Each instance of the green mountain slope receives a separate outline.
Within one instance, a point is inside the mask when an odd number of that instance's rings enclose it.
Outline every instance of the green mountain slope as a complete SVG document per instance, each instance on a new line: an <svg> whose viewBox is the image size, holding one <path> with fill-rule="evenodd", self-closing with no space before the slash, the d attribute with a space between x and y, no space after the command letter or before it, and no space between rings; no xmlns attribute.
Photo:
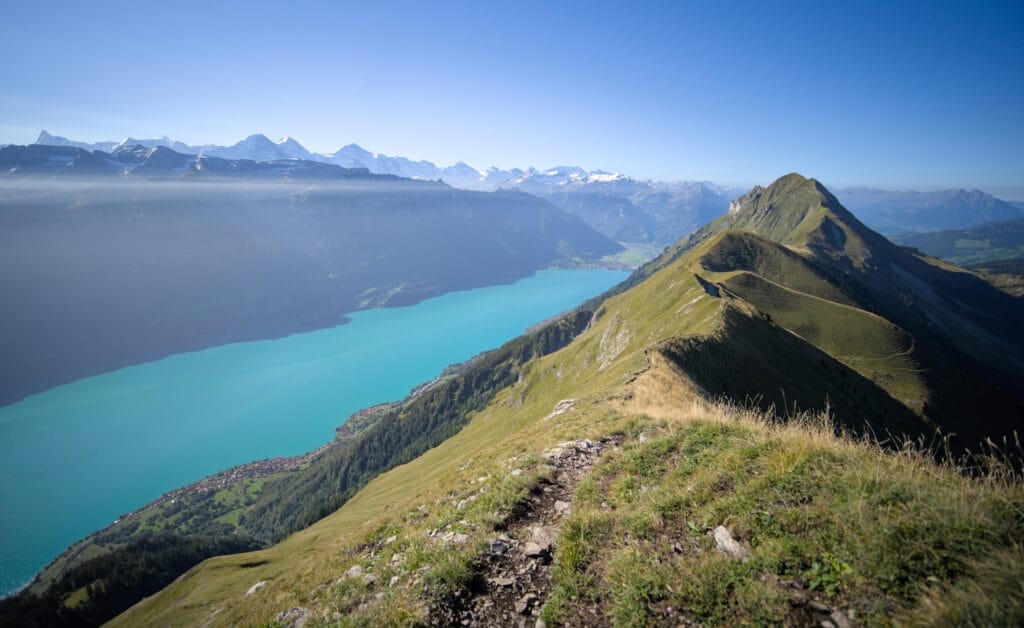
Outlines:
<svg viewBox="0 0 1024 628"><path fill-rule="evenodd" d="M736 229L752 232L796 254L843 296L826 296L808 283L807 272L776 272L764 267L762 277L778 285L875 314L909 335L913 348L900 359L903 376L890 375L904 381L898 385L913 394L900 399L912 409L923 409L924 416L946 433L958 434L960 445L971 446L986 437L1007 434L1021 416L1021 384L1024 380L1024 336L1017 323L1024 315L1022 303L969 272L904 250L864 226L818 182L792 173L767 188L758 188L732 203L729 212L678 243L641 273L646 276L693 251L719 234ZM866 347L892 343L865 328L861 339ZM749 257L745 246L727 246L727 260ZM712 269L732 268L719 262L720 253L709 263ZM746 269L751 264L740 261L735 269ZM807 315L820 318L818 311L804 310ZM856 335L846 340L857 344ZM919 375L910 374L917 367Z"/></svg>
<svg viewBox="0 0 1024 628"><path fill-rule="evenodd" d="M1024 540L1024 494L1018 481L997 475L970 479L922 454L886 452L855 435L873 435L895 451L902 437L933 439L936 427L958 433L961 447L1020 428L1021 338L1001 316L1019 316L1020 304L974 275L912 256L860 224L818 182L791 174L736 201L729 212L640 269L628 282L572 314L475 362L421 394L374 415L360 430L285 479L268 480L257 499L268 507L246 510L238 519L244 528L278 534L327 515L263 551L209 559L114 621L115 625L315 623L510 623L539 616L549 623L818 622L835 613L873 623L901 618L1010 623L1020 605L1018 548ZM831 414L828 425L776 424L804 410ZM749 556L743 561L720 554L721 525ZM833 425L853 436L835 436Z"/></svg>

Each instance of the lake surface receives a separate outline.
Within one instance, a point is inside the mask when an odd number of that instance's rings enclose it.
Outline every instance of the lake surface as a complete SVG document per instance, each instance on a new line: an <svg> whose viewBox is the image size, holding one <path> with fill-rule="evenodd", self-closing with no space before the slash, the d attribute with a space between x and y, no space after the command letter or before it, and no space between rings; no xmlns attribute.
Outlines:
<svg viewBox="0 0 1024 628"><path fill-rule="evenodd" d="M593 270L545 270L517 283L446 294L408 307L353 312L349 324L274 340L239 343L178 355L62 385L0 409L0 595L17 589L73 542L168 491L225 468L258 459L294 455L317 448L333 438L333 430L352 413L367 406L403 398L415 386L436 376L447 365L465 360L518 335L529 326L573 307L628 277L625 271Z"/></svg>

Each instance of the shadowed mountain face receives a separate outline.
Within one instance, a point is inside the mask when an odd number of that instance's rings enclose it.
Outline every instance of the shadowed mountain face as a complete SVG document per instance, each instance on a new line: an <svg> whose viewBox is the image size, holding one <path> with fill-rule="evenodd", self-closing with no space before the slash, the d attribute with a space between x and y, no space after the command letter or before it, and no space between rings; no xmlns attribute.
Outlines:
<svg viewBox="0 0 1024 628"><path fill-rule="evenodd" d="M71 380L171 354L231 342L274 337L343 323L344 313L367 307L410 304L448 291L509 282L553 264L595 259L620 248L570 215L537 198L518 192L479 193L310 162L235 161L182 155L166 148L121 150L112 155L73 147L7 147L0 152L0 165L8 174L0 179L0 287L7 305L0 316L0 404Z"/></svg>

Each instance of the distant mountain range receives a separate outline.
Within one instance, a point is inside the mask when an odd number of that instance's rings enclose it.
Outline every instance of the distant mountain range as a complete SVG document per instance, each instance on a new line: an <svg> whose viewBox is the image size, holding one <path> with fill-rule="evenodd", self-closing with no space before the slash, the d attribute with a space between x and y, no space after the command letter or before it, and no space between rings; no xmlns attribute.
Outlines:
<svg viewBox="0 0 1024 628"><path fill-rule="evenodd" d="M370 152L353 143L343 147L333 153L323 154L309 151L294 139L286 137L276 142L261 134L254 134L231 146L207 145L188 145L168 138L146 139L128 138L119 142L110 141L91 143L74 141L42 130L35 143L44 145L73 147L93 151L113 152L119 149L140 146L145 148L166 147L180 153L228 159L245 159L257 161L271 161L295 159L331 164L347 168L366 168L370 173L393 175L411 179L442 180L451 185L467 189L486 190L498 189L499 184L492 185L495 179L502 179L499 183L514 177L518 171L509 171L503 178L497 168L490 171L491 181L485 184L488 173L481 172L461 162L447 167L439 167L429 161L415 161L402 157L393 157Z"/></svg>
<svg viewBox="0 0 1024 628"><path fill-rule="evenodd" d="M962 266L986 263L997 260L1024 259L1024 219L986 223L968 229L906 234L892 238L895 243L913 247L931 256L945 259Z"/></svg>
<svg viewBox="0 0 1024 628"><path fill-rule="evenodd" d="M836 196L857 215L859 219L876 230L887 235L896 235L901 233L964 229L983 223L1024 218L1024 204L1006 202L980 190L951 189L927 192L882 190L863 187L853 187L837 190Z"/></svg>
<svg viewBox="0 0 1024 628"><path fill-rule="evenodd" d="M127 149L166 147L183 154L214 158L277 162L300 160L334 165L349 169L365 169L368 173L442 182L463 189L491 191L501 188L516 188L542 198L584 220L601 233L617 241L645 245L655 249L668 245L726 210L730 199L740 195L744 190L704 181L665 182L635 179L625 175L598 170L588 171L577 166L558 166L542 170L531 167L480 170L461 162L442 168L429 161L377 154L352 143L329 154L311 152L289 136L275 142L258 133L230 146L208 145L192 146L166 137L90 143L71 140L42 130L35 143L114 153ZM1024 218L1024 202L1006 202L980 190L898 191L859 187L836 189L836 195L863 223L887 235L967 228L986 222ZM303 167L313 175L317 170Z"/></svg>
<svg viewBox="0 0 1024 628"><path fill-rule="evenodd" d="M261 178L287 180L308 179L321 181L325 180L360 179L396 182L402 179L393 175L372 174L365 168L347 168L331 164L292 158L269 160L234 159L203 155L181 153L162 145L147 148L140 144L116 146L108 152L68 146L51 146L35 144L28 146L6 146L0 150L0 176L9 178L28 177L63 178L81 176L122 176L158 178Z"/></svg>

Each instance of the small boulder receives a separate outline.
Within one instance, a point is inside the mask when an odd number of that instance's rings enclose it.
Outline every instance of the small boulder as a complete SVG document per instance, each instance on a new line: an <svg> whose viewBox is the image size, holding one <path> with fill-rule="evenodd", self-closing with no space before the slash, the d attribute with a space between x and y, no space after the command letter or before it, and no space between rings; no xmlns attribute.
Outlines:
<svg viewBox="0 0 1024 628"><path fill-rule="evenodd" d="M468 542L469 538L467 534L454 532L448 532L443 535L442 538L445 542L451 545L464 545Z"/></svg>
<svg viewBox="0 0 1024 628"><path fill-rule="evenodd" d="M489 547L491 553L495 555L502 555L510 548L510 539L504 536L500 536L492 540Z"/></svg>
<svg viewBox="0 0 1024 628"><path fill-rule="evenodd" d="M345 573L345 578L358 578L363 575L363 570L362 566L358 565L352 565Z"/></svg>
<svg viewBox="0 0 1024 628"><path fill-rule="evenodd" d="M532 593L528 593L516 601L514 606L517 613L523 615L528 614L532 607L538 600L537 596Z"/></svg>
<svg viewBox="0 0 1024 628"><path fill-rule="evenodd" d="M853 628L853 624L846 614L839 610L835 610L830 616L831 621L839 628Z"/></svg>
<svg viewBox="0 0 1024 628"><path fill-rule="evenodd" d="M530 528L530 540L535 543L536 543L546 550L550 550L553 545L554 545L555 533L553 529L547 526L535 526Z"/></svg>
<svg viewBox="0 0 1024 628"><path fill-rule="evenodd" d="M303 628L307 621L309 614L306 608L300 607L297 607L284 611L277 615L276 621L289 628Z"/></svg>
<svg viewBox="0 0 1024 628"><path fill-rule="evenodd" d="M750 556L749 551L740 543L734 538L730 530L724 526L719 526L712 531L716 542L716 546L719 551L737 560L747 560Z"/></svg>
<svg viewBox="0 0 1024 628"><path fill-rule="evenodd" d="M515 584L515 579L510 577L496 577L494 578L489 578L488 582L497 587L506 587L511 586Z"/></svg>
<svg viewBox="0 0 1024 628"><path fill-rule="evenodd" d="M547 551L538 544L531 541L524 544L523 549L524 555L528 557L539 557L547 554Z"/></svg>
<svg viewBox="0 0 1024 628"><path fill-rule="evenodd" d="M261 580L250 587L245 595L250 596L254 594L261 588L266 584L267 580Z"/></svg>

